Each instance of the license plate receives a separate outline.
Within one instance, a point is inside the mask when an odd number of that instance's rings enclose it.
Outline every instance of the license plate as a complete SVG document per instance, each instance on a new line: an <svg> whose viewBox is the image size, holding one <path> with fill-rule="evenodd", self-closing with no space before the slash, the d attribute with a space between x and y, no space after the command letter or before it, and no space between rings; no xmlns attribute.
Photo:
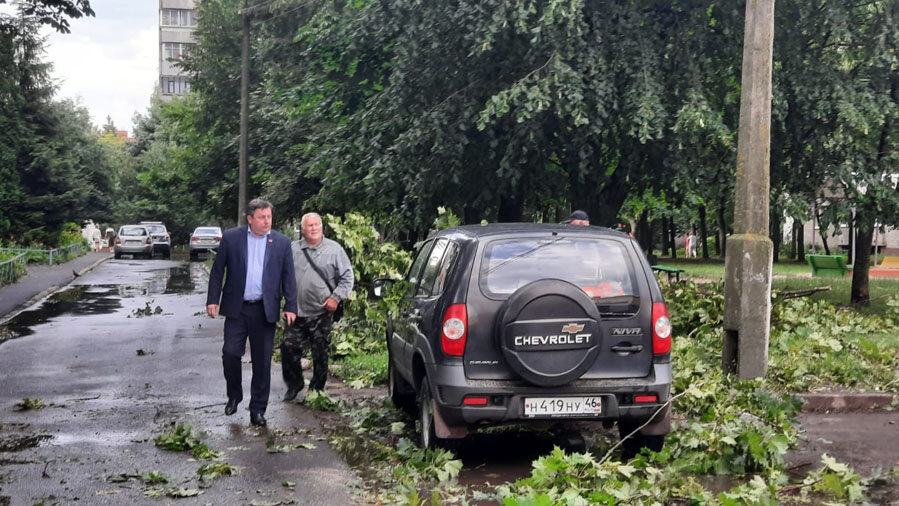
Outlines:
<svg viewBox="0 0 899 506"><path fill-rule="evenodd" d="M524 415L527 417L560 417L583 416L595 416L600 415L602 406L601 397L597 396L586 396L582 397L529 397L524 399Z"/></svg>

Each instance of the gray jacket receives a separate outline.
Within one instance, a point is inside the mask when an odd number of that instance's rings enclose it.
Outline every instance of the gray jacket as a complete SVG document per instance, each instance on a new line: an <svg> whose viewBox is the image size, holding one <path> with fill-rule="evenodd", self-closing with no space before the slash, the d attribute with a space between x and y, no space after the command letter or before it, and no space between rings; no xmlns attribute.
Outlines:
<svg viewBox="0 0 899 506"><path fill-rule="evenodd" d="M339 302L347 298L352 290L354 282L354 275L350 261L344 249L336 242L327 238L323 238L322 242L315 248L308 246L304 239L292 242L293 257L298 296L298 316L314 316L322 314L326 311L323 305L328 296ZM329 277L329 281L334 290L330 290L325 282L309 264L302 250L307 250L309 255L321 271Z"/></svg>

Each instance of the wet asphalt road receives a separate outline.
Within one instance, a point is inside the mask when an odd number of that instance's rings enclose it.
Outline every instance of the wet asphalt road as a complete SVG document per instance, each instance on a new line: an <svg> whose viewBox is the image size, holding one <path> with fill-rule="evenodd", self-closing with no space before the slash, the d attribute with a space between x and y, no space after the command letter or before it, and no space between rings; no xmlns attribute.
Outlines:
<svg viewBox="0 0 899 506"><path fill-rule="evenodd" d="M204 315L207 277L200 263L124 259L107 261L72 284L10 320L1 331L21 336L0 344L0 504L134 504L273 504L295 500L297 504L352 504L356 477L321 438L322 430L315 416L301 405L280 403L283 392L279 364L273 364L272 393L267 414L268 430L250 428L246 401L232 417L224 417L225 388L221 370L222 319L211 320ZM154 445L154 438L182 421L204 432L203 443L224 454L224 461L240 468L239 474L200 482L196 473L202 462L193 461L188 453L162 450ZM146 497L147 485L131 476L158 470L171 479L165 486L201 490L200 496L179 499ZM269 453L267 447L311 442L316 448ZM42 400L46 408L18 411L15 406L25 398ZM249 398L249 353L244 358L245 401Z"/></svg>

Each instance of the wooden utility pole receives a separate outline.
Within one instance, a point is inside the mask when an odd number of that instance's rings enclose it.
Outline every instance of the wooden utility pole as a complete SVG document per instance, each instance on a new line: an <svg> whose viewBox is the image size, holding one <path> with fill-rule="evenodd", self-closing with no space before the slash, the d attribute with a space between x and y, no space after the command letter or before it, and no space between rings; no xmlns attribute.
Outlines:
<svg viewBox="0 0 899 506"><path fill-rule="evenodd" d="M239 138L239 170L238 187L239 191L238 200L237 227L245 223L248 168L248 136L249 86L249 48L250 14L247 4L248 0L244 0L244 6L241 11L243 30L241 53L240 129Z"/></svg>
<svg viewBox="0 0 899 506"><path fill-rule="evenodd" d="M742 71L742 84L735 196L734 234L728 241L725 270L725 304L723 360L724 373L738 373L740 378L753 378L766 376L770 325L770 300L773 245L769 237L770 145L771 85L774 20L774 0L747 0Z"/></svg>

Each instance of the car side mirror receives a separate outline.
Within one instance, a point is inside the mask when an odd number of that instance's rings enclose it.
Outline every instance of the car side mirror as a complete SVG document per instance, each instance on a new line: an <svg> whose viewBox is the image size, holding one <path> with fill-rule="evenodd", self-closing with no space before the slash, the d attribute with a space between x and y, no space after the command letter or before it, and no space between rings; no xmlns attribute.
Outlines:
<svg viewBox="0 0 899 506"><path fill-rule="evenodd" d="M382 297L386 289L388 284L392 282L392 280L384 278L374 280L372 284L373 288L373 294L377 297Z"/></svg>

